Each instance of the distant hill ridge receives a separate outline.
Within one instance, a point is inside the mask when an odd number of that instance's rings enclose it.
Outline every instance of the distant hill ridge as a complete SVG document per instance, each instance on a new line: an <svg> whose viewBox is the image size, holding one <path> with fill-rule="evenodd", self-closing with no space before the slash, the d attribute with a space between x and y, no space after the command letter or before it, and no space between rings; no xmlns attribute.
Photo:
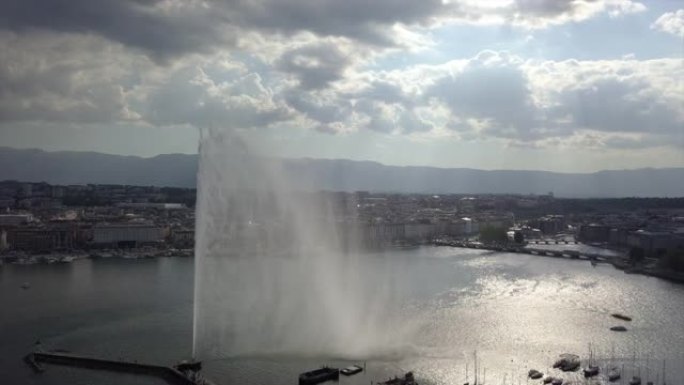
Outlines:
<svg viewBox="0 0 684 385"><path fill-rule="evenodd" d="M311 159L285 159L285 169L295 180L314 180L317 188L338 191L353 191L360 190L408 193L460 193L464 194L487 193L545 194L552 191L557 197L684 197L684 168L668 168L600 171L593 173L562 173L542 171L507 170L486 170L413 166L389 166L370 161ZM115 155L92 152L50 152L32 149L19 149L0 147L0 180L10 179L37 182L43 181L55 184L117 184L195 187L198 155L178 154L166 154L148 158Z"/></svg>

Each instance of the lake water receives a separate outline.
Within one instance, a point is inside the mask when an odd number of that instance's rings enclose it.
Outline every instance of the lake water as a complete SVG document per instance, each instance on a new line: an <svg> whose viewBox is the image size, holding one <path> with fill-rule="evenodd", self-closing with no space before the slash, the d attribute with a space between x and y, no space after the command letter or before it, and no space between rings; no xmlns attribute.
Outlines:
<svg viewBox="0 0 684 385"><path fill-rule="evenodd" d="M488 384L526 383L526 372L532 367L551 374L549 367L560 353L574 353L586 358L591 343L594 358L600 365L623 367L625 379L634 372L651 378L662 377L663 359L667 359L667 384L684 384L684 375L679 371L684 365L684 287L651 277L625 274L608 265L591 266L588 262L524 255L447 248L429 247L410 250L397 250L368 255L367 269L388 269L401 283L403 302L400 319L416 329L410 340L399 343L400 348L367 360L367 372L354 377L341 379L340 384L366 384L412 369L422 384L464 384L466 363L473 382L473 357L476 350L481 374ZM0 384L160 384L153 379L50 366L44 374L33 374L20 360L38 338L46 348L64 349L78 353L164 364L190 357L192 346L193 260L184 257L141 260L82 260L62 265L0 266ZM205 362L205 375L218 384L295 384L299 372L325 364L346 365L351 363L331 357L245 357ZM622 322L609 316L616 311L632 316L633 322ZM629 329L624 333L610 332L609 327L622 324ZM579 373L564 375L579 381ZM21 289L23 282L30 282L30 289Z"/></svg>

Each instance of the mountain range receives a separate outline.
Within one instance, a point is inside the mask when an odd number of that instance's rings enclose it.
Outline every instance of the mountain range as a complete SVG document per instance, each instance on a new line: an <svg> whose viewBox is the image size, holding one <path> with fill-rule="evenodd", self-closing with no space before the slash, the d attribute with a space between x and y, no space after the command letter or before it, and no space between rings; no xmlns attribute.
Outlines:
<svg viewBox="0 0 684 385"><path fill-rule="evenodd" d="M286 174L298 180L313 180L316 188L335 191L351 191L364 190L378 192L417 193L451 193L470 194L481 193L504 194L545 194L552 191L556 197L684 197L684 168L654 168L623 170L609 170L590 173L566 173L524 170L484 170L461 168L444 168L413 166L390 166L370 161L315 159L283 159ZM88 152L50 152L34 149L19 149L0 147L0 180L16 180L57 184L115 184L195 187L198 156L189 154L166 154L147 158Z"/></svg>

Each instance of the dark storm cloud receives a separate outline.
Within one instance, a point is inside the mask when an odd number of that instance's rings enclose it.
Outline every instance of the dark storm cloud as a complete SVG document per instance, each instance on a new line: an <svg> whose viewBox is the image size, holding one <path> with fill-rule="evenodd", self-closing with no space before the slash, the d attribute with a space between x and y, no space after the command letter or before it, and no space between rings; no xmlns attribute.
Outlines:
<svg viewBox="0 0 684 385"><path fill-rule="evenodd" d="M303 31L313 32L319 36L342 36L375 46L391 46L403 44L390 28L396 24L428 26L438 21L456 20L477 22L489 16L517 24L543 25L550 20L582 19L592 16L600 7L586 8L592 4L607 4L603 1L552 0L521 0L495 7L488 7L474 1L408 0L235 0L213 1L181 0L8 0L0 3L0 28L20 32L34 29L97 34L130 47L142 49L154 56L162 59L190 52L206 52L218 46L231 46L244 30L289 35ZM626 0L621 3L633 4Z"/></svg>
<svg viewBox="0 0 684 385"><path fill-rule="evenodd" d="M512 8L521 14L530 15L530 14L538 16L553 16L565 13L571 13L576 10L582 1L570 0L555 0L551 1L545 0L515 0L513 3ZM597 2L595 1L589 1L586 3Z"/></svg>
<svg viewBox="0 0 684 385"><path fill-rule="evenodd" d="M445 5L441 0L378 0L374 1L362 0L321 0L317 1L299 0L273 0L269 1L238 1L231 13L239 15L240 19L234 19L244 26L252 26L260 29L287 33L305 30L324 36L345 36L380 45L393 44L393 38L388 33L386 26L396 23L413 24L427 22L432 18L448 15L454 6Z"/></svg>
<svg viewBox="0 0 684 385"><path fill-rule="evenodd" d="M298 90L290 90L284 94L284 101L291 107L300 112L309 118L323 124L329 124L335 122L342 122L348 117L352 110L351 102L347 99L340 99L336 98L332 101L326 99L322 97L313 96L306 92L302 92Z"/></svg>
<svg viewBox="0 0 684 385"><path fill-rule="evenodd" d="M332 82L343 78L345 70L350 66L352 62L347 53L344 52L333 43L329 42L321 42L293 49L286 52L278 59L275 66L280 70L295 75L299 81L300 87L304 89L315 89L326 88Z"/></svg>
<svg viewBox="0 0 684 385"><path fill-rule="evenodd" d="M94 33L128 46L142 49L156 56L164 58L189 52L200 52L208 50L217 45L232 43L237 35L237 28L275 32L289 34L301 31L310 31L323 36L346 36L379 45L387 45L393 43L384 26L398 22L407 23L423 22L443 8L441 0L416 1L412 0L373 1L357 0L344 1L326 0L312 2L301 0L245 1L236 0L202 3L191 1L174 3L157 0L13 0L0 2L0 28L20 32L37 29L65 32Z"/></svg>
<svg viewBox="0 0 684 385"><path fill-rule="evenodd" d="M458 74L450 75L439 78L426 91L426 97L438 99L447 106L453 115L461 119L476 119L490 121L483 133L494 136L505 137L515 137L527 140L535 136L534 128L538 124L535 120L536 108L532 100L532 94L527 76L517 63L509 61L507 57L491 52L485 52L472 59Z"/></svg>
<svg viewBox="0 0 684 385"><path fill-rule="evenodd" d="M654 134L670 134L675 135L684 131L684 122L682 118L682 105L670 104L658 95L658 91L650 90L648 82L636 80L623 80L613 77L609 77L563 93L559 99L560 105L549 113L558 117L568 116L572 117L572 128L586 128L599 131L635 133L644 132Z"/></svg>
<svg viewBox="0 0 684 385"><path fill-rule="evenodd" d="M63 32L94 33L128 46L145 50L155 56L163 58L189 52L203 51L214 45L226 40L229 36L223 35L218 27L222 22L218 15L200 7L184 7L182 12L172 10L164 11L157 6L162 3L156 0L16 0L0 2L0 28L14 31L19 33L37 29Z"/></svg>

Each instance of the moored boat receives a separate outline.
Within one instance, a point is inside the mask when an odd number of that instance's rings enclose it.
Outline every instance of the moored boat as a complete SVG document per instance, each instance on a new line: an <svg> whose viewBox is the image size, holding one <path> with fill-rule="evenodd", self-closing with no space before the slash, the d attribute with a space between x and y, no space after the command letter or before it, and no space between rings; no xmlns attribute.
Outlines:
<svg viewBox="0 0 684 385"><path fill-rule="evenodd" d="M566 372L569 371L573 371L577 370L580 366L580 361L578 356L573 354L562 354L558 360L552 366Z"/></svg>
<svg viewBox="0 0 684 385"><path fill-rule="evenodd" d="M340 373L346 376L350 376L358 373L362 371L364 369L363 368L357 365L353 365L348 367L347 367L340 370Z"/></svg>
<svg viewBox="0 0 684 385"><path fill-rule="evenodd" d="M631 385L641 385L641 378L637 376L633 376L631 380L630 380L628 384Z"/></svg>
<svg viewBox="0 0 684 385"><path fill-rule="evenodd" d="M591 365L583 369L585 379L586 378L589 378L598 375L600 370L598 366L594 365Z"/></svg>
<svg viewBox="0 0 684 385"><path fill-rule="evenodd" d="M532 379L539 379L543 377L543 373L540 372L534 369L531 369L528 373L528 377Z"/></svg>
<svg viewBox="0 0 684 385"><path fill-rule="evenodd" d="M612 382L619 380L621 377L620 373L617 369L613 368L608 374L608 379L611 383Z"/></svg>
<svg viewBox="0 0 684 385"><path fill-rule="evenodd" d="M627 328L623 326L614 326L610 328L611 331L622 332L626 332L627 330Z"/></svg>
<svg viewBox="0 0 684 385"><path fill-rule="evenodd" d="M35 357L33 353L26 355L24 358L25 362L37 373L41 373L45 371L45 369L40 363L35 360Z"/></svg>
<svg viewBox="0 0 684 385"><path fill-rule="evenodd" d="M418 384L415 380L414 376L412 372L409 372L405 374L404 378L395 377L384 382L379 382L376 384L381 385L418 385Z"/></svg>
<svg viewBox="0 0 684 385"><path fill-rule="evenodd" d="M314 385L323 382L331 380L338 380L340 371L336 368L324 367L323 368L317 369L300 374L299 379L299 385Z"/></svg>
<svg viewBox="0 0 684 385"><path fill-rule="evenodd" d="M611 316L618 319L626 321L632 321L632 318L627 316L620 313L612 313Z"/></svg>

